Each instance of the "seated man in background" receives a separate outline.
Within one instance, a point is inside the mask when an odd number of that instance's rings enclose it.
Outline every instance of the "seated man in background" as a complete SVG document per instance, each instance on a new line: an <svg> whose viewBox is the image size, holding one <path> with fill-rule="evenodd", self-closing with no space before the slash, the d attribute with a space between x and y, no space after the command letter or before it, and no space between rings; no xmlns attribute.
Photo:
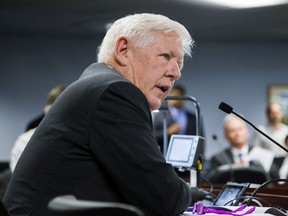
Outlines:
<svg viewBox="0 0 288 216"><path fill-rule="evenodd" d="M269 103L266 110L267 119L268 123L264 125L260 125L258 128L274 140L281 145L285 147L285 137L287 136L288 132L288 126L282 122L283 118L283 113L282 109L280 105L276 103ZM255 146L259 146L261 147L269 150L275 154L275 158L272 166L279 170L287 153L282 149L280 148L271 141L261 134L259 133L255 133L255 136L253 141L253 145Z"/></svg>
<svg viewBox="0 0 288 216"><path fill-rule="evenodd" d="M185 107L185 100L168 100L169 105L168 110L166 117L167 123L167 130L168 144L170 138L173 134L196 135L196 115ZM164 111L160 111L153 114L154 115L153 122L153 131L161 150L163 151L163 127ZM170 96L186 96L186 91L184 87L180 85L175 85L171 91ZM204 131L202 122L201 120L200 136L204 137Z"/></svg>
<svg viewBox="0 0 288 216"><path fill-rule="evenodd" d="M8 163L9 167L0 173L0 195L2 198L2 192L3 194L6 190L11 177L12 172L13 172L18 161L27 144L32 136L36 128L32 128L27 131L21 134L16 140L13 147L12 147L9 164ZM60 95L65 88L65 86L59 85L51 89L49 93L46 104L44 108L44 113L47 113L51 106L59 95Z"/></svg>
<svg viewBox="0 0 288 216"><path fill-rule="evenodd" d="M28 142L34 133L36 129L36 127L34 128L32 128L25 132L20 135L16 140L11 152L10 160L10 164L9 164L11 172L13 172L18 161ZM58 85L53 88L52 88L48 94L47 100L46 104L44 108L44 112L46 115L52 105L61 93L64 91L65 87L66 86L60 85Z"/></svg>
<svg viewBox="0 0 288 216"><path fill-rule="evenodd" d="M169 140L173 134L192 135L197 135L196 127L197 123L196 118L196 114L185 107L185 100L168 100L168 111L160 111L153 114L153 132L157 140L159 146L163 154L165 154L164 149L164 136L163 132L164 130L163 125L163 121L166 113L167 129L167 142L166 151L168 148ZM179 85L175 85L170 92L170 96L186 96L186 90L183 86ZM182 170L180 172L176 167L175 170L180 177L187 180L190 176L190 171L186 170L186 171ZM200 132L200 136L204 137L203 121L201 121ZM202 157L202 162L204 159L204 150L205 146L204 145L201 151Z"/></svg>
<svg viewBox="0 0 288 216"><path fill-rule="evenodd" d="M224 135L229 145L229 147L218 153L212 156L210 161L212 166L214 170L215 169L223 165L232 165L235 167L247 167L254 166L258 167L266 172L270 172L270 169L274 158L274 154L266 150L259 147L256 148L248 144L250 134L246 123L242 119L232 114L230 114L225 117L224 122ZM266 154L266 158L262 159L256 155L264 152ZM263 167L267 167L268 166L267 170L265 171ZM271 163L267 165L268 159Z"/></svg>
<svg viewBox="0 0 288 216"><path fill-rule="evenodd" d="M279 177L284 179L288 179L288 155L287 153L283 161L283 162L280 167L279 173ZM285 138L285 146L288 150L288 133L287 136Z"/></svg>

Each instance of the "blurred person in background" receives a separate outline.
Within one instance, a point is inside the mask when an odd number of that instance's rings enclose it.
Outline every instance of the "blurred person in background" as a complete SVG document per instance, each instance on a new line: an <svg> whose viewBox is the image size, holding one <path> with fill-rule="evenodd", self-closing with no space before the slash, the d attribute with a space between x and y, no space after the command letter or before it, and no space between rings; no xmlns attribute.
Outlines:
<svg viewBox="0 0 288 216"><path fill-rule="evenodd" d="M282 163L280 168L279 173L280 178L287 179L288 177L288 154L286 154L285 159L284 157L283 163ZM288 133L287 136L285 138L285 146L287 150L288 148Z"/></svg>
<svg viewBox="0 0 288 216"><path fill-rule="evenodd" d="M227 148L213 155L210 160L212 169L216 169L220 166L225 165L230 165L246 167L257 167L264 170L265 165L265 161L251 157L252 150L260 152L260 151L265 153L267 157L271 158L271 162L269 166L269 171L268 168L265 172L269 173L270 176L272 174L277 176L278 171L275 171L272 167L272 162L274 158L274 153L260 147L256 147L247 143L249 142L250 134L246 123L241 119L239 117L231 114L225 116L224 121L224 135L229 145Z"/></svg>
<svg viewBox="0 0 288 216"><path fill-rule="evenodd" d="M280 105L276 103L269 103L266 112L268 121L266 125L260 125L258 128L262 131L281 145L285 147L285 137L287 136L288 132L288 126L283 123L282 124L283 114L282 109ZM286 153L283 149L280 148L260 133L255 133L254 142L253 140L253 145L258 146L260 146L266 149L270 150L274 152L276 158L279 157L285 157Z"/></svg>
<svg viewBox="0 0 288 216"><path fill-rule="evenodd" d="M285 147L285 137L287 136L288 132L288 126L282 122L283 118L283 112L281 106L277 103L272 102L268 104L266 111L267 119L267 124L258 126L258 128L278 143L284 147ZM275 157L273 163L274 170L278 170L278 175L279 173L280 175L279 170L283 163L284 159L287 154L288 153L278 146L261 134L257 132L256 131L254 138L253 145L262 147L271 151L275 154Z"/></svg>
<svg viewBox="0 0 288 216"><path fill-rule="evenodd" d="M17 138L11 151L10 160L10 164L9 164L11 172L13 172L18 161L27 144L34 133L37 127L34 127L23 133ZM44 112L46 115L52 105L58 97L65 89L66 87L63 85L57 85L49 91L45 107L44 108Z"/></svg>
<svg viewBox="0 0 288 216"><path fill-rule="evenodd" d="M170 138L173 134L196 135L196 114L185 107L185 100L168 100L168 104L169 104L167 113L166 117L167 123L167 130L168 144ZM165 111L160 111L153 114L153 131L161 150L163 151L163 127L164 113ZM186 89L181 85L175 85L171 91L170 96L186 96ZM201 120L200 136L204 137L203 121Z"/></svg>

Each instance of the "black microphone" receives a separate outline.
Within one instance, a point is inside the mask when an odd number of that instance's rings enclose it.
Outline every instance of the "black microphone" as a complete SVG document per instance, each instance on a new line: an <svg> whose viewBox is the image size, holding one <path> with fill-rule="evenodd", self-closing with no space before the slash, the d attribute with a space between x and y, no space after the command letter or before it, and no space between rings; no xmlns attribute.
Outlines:
<svg viewBox="0 0 288 216"><path fill-rule="evenodd" d="M227 113L227 114L231 114L229 113L233 112L233 108L227 104L223 102L220 103L218 108L223 111Z"/></svg>
<svg viewBox="0 0 288 216"><path fill-rule="evenodd" d="M224 112L229 114L232 113L240 118L246 122L253 127L256 131L260 133L275 144L279 147L281 148L288 153L288 150L284 147L278 143L273 139L259 129L250 122L244 118L240 115L233 111L233 108L229 105L223 102L220 103L218 108Z"/></svg>

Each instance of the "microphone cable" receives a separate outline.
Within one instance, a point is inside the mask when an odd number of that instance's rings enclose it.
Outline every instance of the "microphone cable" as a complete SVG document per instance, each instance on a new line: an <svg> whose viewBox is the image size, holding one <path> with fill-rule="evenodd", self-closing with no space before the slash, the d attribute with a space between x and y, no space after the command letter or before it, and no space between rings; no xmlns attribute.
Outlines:
<svg viewBox="0 0 288 216"><path fill-rule="evenodd" d="M248 198L247 205L250 205L251 199L254 198L255 198L256 193L260 191L261 189L270 184L276 182L280 182L285 181L283 182L288 182L288 179L271 179L273 180L269 180L265 182L262 184L251 193L251 197L249 200Z"/></svg>
<svg viewBox="0 0 288 216"><path fill-rule="evenodd" d="M246 204L248 207L249 205L247 201L253 200L253 202L257 203L259 207L263 207L263 203L268 206L271 206L271 203L268 202L262 198L258 197L246 196L239 196L241 197L237 197L225 203L224 206L227 206L230 202L232 205L234 201L238 201L239 199L239 201L243 200L241 204Z"/></svg>
<svg viewBox="0 0 288 216"><path fill-rule="evenodd" d="M213 185L206 177L202 176L199 177L203 180L203 181L209 185L210 189L209 193L212 194L214 189Z"/></svg>

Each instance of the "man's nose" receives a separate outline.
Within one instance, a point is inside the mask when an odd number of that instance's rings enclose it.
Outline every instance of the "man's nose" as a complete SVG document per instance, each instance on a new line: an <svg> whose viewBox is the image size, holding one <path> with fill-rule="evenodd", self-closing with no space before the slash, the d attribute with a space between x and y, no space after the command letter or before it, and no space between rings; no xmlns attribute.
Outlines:
<svg viewBox="0 0 288 216"><path fill-rule="evenodd" d="M174 81L175 80L177 80L181 78L181 73L178 63L176 61L172 61L170 66L169 71L167 75Z"/></svg>

